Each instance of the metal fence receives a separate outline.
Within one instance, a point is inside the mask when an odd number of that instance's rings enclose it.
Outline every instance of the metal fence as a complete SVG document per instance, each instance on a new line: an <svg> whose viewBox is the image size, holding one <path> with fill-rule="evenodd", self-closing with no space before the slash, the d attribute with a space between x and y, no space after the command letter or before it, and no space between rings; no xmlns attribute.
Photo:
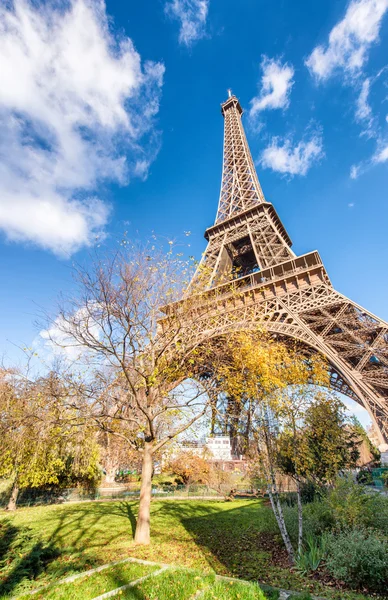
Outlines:
<svg viewBox="0 0 388 600"><path fill-rule="evenodd" d="M72 502L107 500L127 500L138 499L140 494L140 490L139 486L127 485L120 487L88 489L74 488L50 490L34 489L27 489L20 492L17 504L20 506L29 506L49 504L60 504ZM193 498L223 498L231 494L231 486L222 486L216 490L205 485L197 484L192 484L188 485L174 485L154 486L152 489L152 498ZM241 497L255 497L253 490L249 489L245 486L233 486L233 493L237 493ZM7 494L0 498L0 505L4 507L7 503Z"/></svg>

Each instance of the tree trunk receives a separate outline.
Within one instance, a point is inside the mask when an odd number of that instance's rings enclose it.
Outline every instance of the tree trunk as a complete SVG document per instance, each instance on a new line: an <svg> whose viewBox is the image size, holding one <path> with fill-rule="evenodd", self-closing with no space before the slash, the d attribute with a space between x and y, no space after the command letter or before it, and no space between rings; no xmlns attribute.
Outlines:
<svg viewBox="0 0 388 600"><path fill-rule="evenodd" d="M298 514L298 556L300 556L302 550L303 532L303 510L301 496L301 489L300 480L298 479L296 480L297 488L297 492Z"/></svg>
<svg viewBox="0 0 388 600"><path fill-rule="evenodd" d="M280 530L289 558L291 564L295 565L295 556L294 551L287 529L285 522L276 482L276 478L271 460L272 460L269 443L267 438L268 463L269 479L267 488L272 508Z"/></svg>
<svg viewBox="0 0 388 600"><path fill-rule="evenodd" d="M276 502L275 500L272 488L270 483L267 488L273 512L275 516L280 532L288 554L290 562L293 566L295 563L295 557L294 552L287 530L281 505L278 497L276 497ZM277 496L277 493L274 494Z"/></svg>
<svg viewBox="0 0 388 600"><path fill-rule="evenodd" d="M7 509L8 511L12 511L16 510L17 500L19 491L19 487L16 478L14 482L12 488L11 495L8 502Z"/></svg>
<svg viewBox="0 0 388 600"><path fill-rule="evenodd" d="M104 479L104 483L107 484L111 484L115 483L115 481L116 473L118 469L117 465L115 465L111 466L108 462L108 465L104 468L106 469L106 473Z"/></svg>
<svg viewBox="0 0 388 600"><path fill-rule="evenodd" d="M142 465L141 484L139 510L135 535L135 541L137 544L148 545L150 542L150 509L152 486L153 462L152 448L150 443L146 442L144 449Z"/></svg>

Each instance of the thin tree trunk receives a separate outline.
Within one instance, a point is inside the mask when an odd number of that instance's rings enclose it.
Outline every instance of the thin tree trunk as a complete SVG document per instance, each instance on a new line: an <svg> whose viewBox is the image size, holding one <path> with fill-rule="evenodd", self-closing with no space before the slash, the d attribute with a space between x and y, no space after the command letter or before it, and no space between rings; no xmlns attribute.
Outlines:
<svg viewBox="0 0 388 600"><path fill-rule="evenodd" d="M284 543L289 557L290 562L292 565L295 564L295 559L294 550L291 543L287 530L282 509L278 495L276 489L274 495L271 484L268 484L267 488L272 508Z"/></svg>
<svg viewBox="0 0 388 600"><path fill-rule="evenodd" d="M286 526L277 487L276 480L272 460L272 456L270 440L266 432L265 436L268 456L268 469L270 482L267 487L270 498L272 508L280 530L289 558L291 565L295 564L295 556L294 551Z"/></svg>
<svg viewBox="0 0 388 600"><path fill-rule="evenodd" d="M117 470L117 465L114 465L116 466L106 468L106 474L104 478L104 482L107 484L111 484L115 483L115 479Z"/></svg>
<svg viewBox="0 0 388 600"><path fill-rule="evenodd" d="M152 448L150 443L146 442L144 449L142 465L141 485L140 496L139 510L135 535L135 541L137 544L148 545L150 542L150 510L152 486L153 462Z"/></svg>
<svg viewBox="0 0 388 600"><path fill-rule="evenodd" d="M297 493L298 515L298 556L300 556L302 550L303 532L303 510L301 496L301 489L300 480L298 479L296 480L297 488Z"/></svg>
<svg viewBox="0 0 388 600"><path fill-rule="evenodd" d="M111 437L109 432L106 432L106 455L105 468L106 472L105 477L105 483L111 484L114 483L117 469L117 466L115 462L112 458L111 441Z"/></svg>
<svg viewBox="0 0 388 600"><path fill-rule="evenodd" d="M17 478L16 478L13 484L11 495L8 502L7 509L8 511L12 511L16 510L17 501L19 490L18 481L17 483Z"/></svg>

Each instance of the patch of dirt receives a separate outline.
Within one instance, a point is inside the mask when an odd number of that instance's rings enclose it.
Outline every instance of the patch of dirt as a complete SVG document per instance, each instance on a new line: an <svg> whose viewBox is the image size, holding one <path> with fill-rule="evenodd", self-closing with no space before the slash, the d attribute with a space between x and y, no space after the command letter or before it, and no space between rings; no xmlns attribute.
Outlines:
<svg viewBox="0 0 388 600"><path fill-rule="evenodd" d="M286 569L290 568L290 565L286 549L282 546L280 546L274 534L266 532L260 532L257 536L258 542L261 549L271 553L271 561L273 565L281 567Z"/></svg>

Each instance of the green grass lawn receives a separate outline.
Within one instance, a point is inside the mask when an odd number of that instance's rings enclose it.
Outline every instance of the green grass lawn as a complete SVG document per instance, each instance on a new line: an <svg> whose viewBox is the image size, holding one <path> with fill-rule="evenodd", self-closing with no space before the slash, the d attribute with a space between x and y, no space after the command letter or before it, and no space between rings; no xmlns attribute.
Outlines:
<svg viewBox="0 0 388 600"><path fill-rule="evenodd" d="M0 594L21 595L24 590L46 584L93 567L128 557L134 557L198 569L202 572L219 574L252 580L288 589L307 591L338 600L354 600L366 598L360 594L339 592L289 570L271 510L260 501L241 500L232 502L186 501L156 501L152 503L152 544L148 547L137 547L133 542L137 506L135 502L105 502L72 504L18 509L15 514L0 513ZM91 588L94 580L99 590L111 589L115 581L122 582L136 578L136 565L127 564L89 579ZM147 585L153 585L157 580L152 578L137 588L122 593L121 598L154 599L184 599L185 595L173 595L173 582L168 587L170 595L148 591ZM44 598L77 598L82 596L67 595L64 587L61 591L45 591ZM213 590L204 592L200 599L235 598ZM263 597L254 586L250 591L246 588L240 600ZM187 572L185 576L193 584L196 580ZM212 587L216 590L225 583L217 582ZM73 591L83 583L79 579L77 585L73 584ZM165 572L164 577L174 578L171 573ZM84 591L83 598L93 598Z"/></svg>
<svg viewBox="0 0 388 600"><path fill-rule="evenodd" d="M277 592L263 592L256 583L244 583L216 580L215 575L205 575L199 571L171 567L168 571L163 571L157 567L134 564L124 566L118 565L106 571L79 579L73 583L58 585L53 585L32 596L19 596L17 600L25 600L33 598L40 600L90 600L112 590L117 590L114 597L122 599L135 600L194 600L199 597L204 600L278 600L279 596Z"/></svg>
<svg viewBox="0 0 388 600"><path fill-rule="evenodd" d="M115 566L104 571L80 578L70 583L56 584L45 589L33 596L22 595L19 600L27 600L27 598L54 600L91 600L97 596L125 585L130 581L133 581L158 570L158 567L145 565L141 565L134 563L125 563Z"/></svg>

